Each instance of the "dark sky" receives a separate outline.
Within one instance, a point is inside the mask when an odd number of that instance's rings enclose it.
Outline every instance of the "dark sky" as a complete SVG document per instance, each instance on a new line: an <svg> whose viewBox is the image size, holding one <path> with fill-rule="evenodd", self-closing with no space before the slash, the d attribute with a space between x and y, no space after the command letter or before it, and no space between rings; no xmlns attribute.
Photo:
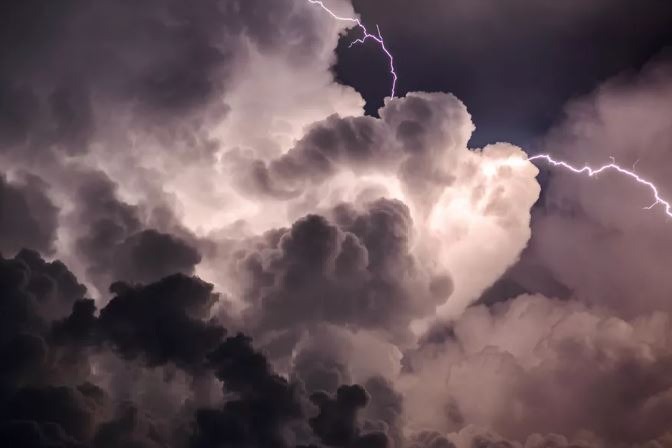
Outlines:
<svg viewBox="0 0 672 448"><path fill-rule="evenodd" d="M399 77L399 95L411 91L443 91L453 93L465 103L473 116L477 129L471 144L479 146L496 141L508 141L527 147L557 120L567 102L573 98L590 92L605 80L628 70L635 70L672 44L672 2L664 0L540 0L531 2L520 0L355 0L354 5L367 24L380 26L388 46L395 57ZM386 75L386 60L372 45L367 49L348 49L348 38L339 47L336 71L340 79L360 91L368 101L367 112L374 113L382 104L382 99L389 91L389 81Z"/></svg>

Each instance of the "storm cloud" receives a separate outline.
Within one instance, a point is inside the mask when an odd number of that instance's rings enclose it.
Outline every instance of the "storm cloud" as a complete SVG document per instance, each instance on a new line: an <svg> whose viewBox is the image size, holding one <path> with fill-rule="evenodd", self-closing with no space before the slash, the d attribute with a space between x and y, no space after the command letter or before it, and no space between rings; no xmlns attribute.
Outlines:
<svg viewBox="0 0 672 448"><path fill-rule="evenodd" d="M623 1L504 3L419 1L415 3L332 0L324 3L338 16L377 21L395 60L403 95L389 99L388 68L373 41L343 51L358 29L305 0L207 0L190 6L174 0L132 2L29 1L3 6L0 20L0 320L0 444L24 448L664 448L672 445L672 359L668 221L645 187L612 172L586 178L527 160L539 150L577 165L618 162L656 183L663 198L672 195L666 170L670 161L672 81L669 58L659 51L669 42L670 9L649 0L630 5Z"/></svg>

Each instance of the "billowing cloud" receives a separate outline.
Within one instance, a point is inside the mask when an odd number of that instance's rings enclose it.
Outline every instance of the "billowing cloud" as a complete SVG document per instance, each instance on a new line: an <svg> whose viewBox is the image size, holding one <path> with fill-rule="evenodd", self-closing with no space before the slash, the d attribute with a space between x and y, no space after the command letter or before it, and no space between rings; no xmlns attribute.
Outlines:
<svg viewBox="0 0 672 448"><path fill-rule="evenodd" d="M410 253L410 234L412 223L408 209L400 202L380 200L371 204L362 213L344 206L334 211L336 225L319 216L309 216L295 223L290 230L268 234L266 242L255 246L253 251L242 251L234 254L236 275L247 281L241 294L251 304L247 311L253 321L258 320L258 325L269 330L289 328L299 323L304 324L327 322L359 328L379 329L402 334L414 318L431 312L445 295L450 293L450 279L445 276L430 276Z"/></svg>
<svg viewBox="0 0 672 448"><path fill-rule="evenodd" d="M659 448L669 446L672 381L668 377L671 361L667 223L642 190L610 174L588 181L559 171L537 182L538 171L521 148L504 142L471 149L475 126L466 103L448 93L417 92L386 100L376 116L365 116L360 94L334 81L335 47L349 24L302 0L210 0L192 6L151 0L135 6L106 0L95 7L68 0L57 8L38 0L10 6L0 20L0 56L0 165L0 439L14 447L145 448L443 448L506 447ZM567 117L545 140L548 152L573 162L602 163L612 156L656 181L667 198L665 146L670 139L670 72L658 64L632 79L615 80L569 107ZM333 0L326 4L343 16L355 14L349 1Z"/></svg>
<svg viewBox="0 0 672 448"><path fill-rule="evenodd" d="M432 259L434 270L458 271L454 294L445 312L458 313L474 300L514 262L529 238L529 209L538 197L539 188L535 180L536 170L529 162L508 167L507 161L523 159L524 155L518 148L504 144L492 145L478 151L468 150L467 143L474 127L463 103L451 95L419 93L391 100L380 111L381 119L366 117L342 118L333 116L309 129L308 134L286 153L271 161L235 159L245 167L243 188L254 195L270 196L277 201L287 202L290 214L318 209L329 214L329 208L344 201L364 202L376 192L373 186L384 195L403 201L409 209L408 215L413 221L413 228L405 231L413 252ZM354 175L370 183L347 185L348 175ZM445 282L444 292L437 292L445 302L451 289ZM479 244L484 235L488 235L489 245Z"/></svg>

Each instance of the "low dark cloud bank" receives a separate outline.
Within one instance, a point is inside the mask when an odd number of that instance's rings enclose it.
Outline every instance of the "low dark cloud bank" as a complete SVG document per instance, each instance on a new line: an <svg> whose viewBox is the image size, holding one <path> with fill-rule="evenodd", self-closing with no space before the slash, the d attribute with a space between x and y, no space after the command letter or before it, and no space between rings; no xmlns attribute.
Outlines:
<svg viewBox="0 0 672 448"><path fill-rule="evenodd" d="M57 446L201 446L292 446L300 441L322 440L329 446L364 446L370 439L380 446L388 446L385 432L367 432L359 425L358 412L371 398L361 386L341 386L335 402L322 391L309 396L302 382L291 383L276 374L266 357L252 347L252 340L242 334L226 337L226 330L206 315L216 299L210 285L197 278L178 274L145 286L116 283L111 287L112 299L98 313L92 300L85 298L86 290L61 263L46 263L34 252L21 252L16 258L1 260L0 277L3 292L0 349L3 365L0 388L1 437L8 446L44 447ZM221 382L226 399L217 407L197 407L186 402L171 422L156 420L130 403L115 403L115 397L94 384L97 357L118 357L147 369L167 369L172 366L181 370L195 382L207 375ZM73 312L61 319L49 319L48 314L58 306L61 314L70 305ZM319 414L309 418L314 411L310 401L319 407ZM166 376L164 387L170 387L171 380Z"/></svg>
<svg viewBox="0 0 672 448"><path fill-rule="evenodd" d="M651 208L650 192L612 173L588 179L530 164L523 149L504 142L473 149L475 143L506 140L529 144L575 164L617 161L655 182L662 197L671 197L670 166L672 79L669 57L659 51L669 42L670 8L654 1L536 2L402 2L332 1L327 4L344 16L360 11L381 24L398 61L402 91L425 90L386 100L374 116L364 114L364 97L333 79L363 79L369 113L374 102L368 94L387 87L384 69L378 76L374 46L342 52L347 27L305 0L266 0L99 2L29 0L0 6L0 447L27 448L672 448L672 283L668 274L672 237L660 203Z"/></svg>

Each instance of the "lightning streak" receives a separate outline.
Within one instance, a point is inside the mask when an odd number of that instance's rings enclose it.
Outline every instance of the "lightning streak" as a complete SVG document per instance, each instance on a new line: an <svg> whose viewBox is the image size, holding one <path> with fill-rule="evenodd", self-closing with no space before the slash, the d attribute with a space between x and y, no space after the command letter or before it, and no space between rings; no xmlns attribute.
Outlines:
<svg viewBox="0 0 672 448"><path fill-rule="evenodd" d="M376 42L389 60L389 68L392 79L391 96L393 99L396 95L396 87L398 79L395 66L394 58L390 51L387 48L379 27L376 25L377 33L375 34L371 34L362 22L358 18L345 17L339 16L326 6L322 0L306 0L311 4L318 6L336 20L351 23L357 26L362 31L362 37L355 40L350 44L350 48L355 45L365 43L368 39Z"/></svg>
<svg viewBox="0 0 672 448"><path fill-rule="evenodd" d="M606 171L614 171L632 179L637 183L646 187L650 190L654 200L652 204L644 208L649 210L658 205L662 206L666 215L672 218L672 205L660 195L658 188L653 182L642 177L633 171L624 168L620 166L612 159L612 163L606 164L596 168L586 165L582 167L576 167L566 162L554 160L550 155L544 154L528 157L527 161L543 160L555 167L560 167L576 174L584 174L592 177Z"/></svg>
<svg viewBox="0 0 672 448"><path fill-rule="evenodd" d="M582 167L576 167L566 162L553 159L549 154L540 154L525 159L531 162L542 160L555 167L559 167L576 174L582 174L592 177L606 171L613 171L630 178L637 183L646 187L650 190L654 200L652 204L644 209L651 209L658 205L662 206L666 215L672 218L672 205L660 195L659 189L653 182L642 177L634 171L637 162L633 166L633 170L626 169L618 165L612 158L612 162L596 168L586 165ZM359 19L355 18L339 16L326 6L322 0L307 0L310 4L318 6L336 20L345 22L349 22L357 26L362 31L362 37L351 42L350 47L358 44L362 44L369 40L373 40L378 44L389 60L392 83L391 98L395 97L398 78L395 67L394 58L386 46L379 27L377 27L377 34L371 34Z"/></svg>

